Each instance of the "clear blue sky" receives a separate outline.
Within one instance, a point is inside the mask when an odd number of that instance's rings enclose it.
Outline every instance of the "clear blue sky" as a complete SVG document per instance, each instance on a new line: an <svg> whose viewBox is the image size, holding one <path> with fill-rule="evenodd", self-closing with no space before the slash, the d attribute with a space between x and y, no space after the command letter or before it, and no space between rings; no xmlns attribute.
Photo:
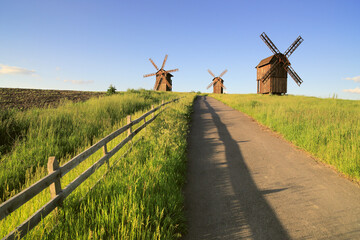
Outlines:
<svg viewBox="0 0 360 240"><path fill-rule="evenodd" d="M213 80L207 71L209 67L215 74L219 74L225 69L229 69L224 78L228 93L256 93L256 66L260 60L272 54L259 36L264 31L281 51L285 51L300 34L304 41L289 59L293 68L305 82L299 88L289 76L288 83L288 94L328 97L337 94L339 98L360 99L360 0L324 1L240 1L192 1L184 0L150 1L40 0L2 0L0 4L0 87L85 90L105 91L111 83L119 90L138 88L152 89L156 77L142 78L143 74L156 72L147 58L151 58L160 66L166 53L169 55L165 69L180 68L179 72L174 73L173 84L173 91L193 91L211 92L205 88Z"/></svg>

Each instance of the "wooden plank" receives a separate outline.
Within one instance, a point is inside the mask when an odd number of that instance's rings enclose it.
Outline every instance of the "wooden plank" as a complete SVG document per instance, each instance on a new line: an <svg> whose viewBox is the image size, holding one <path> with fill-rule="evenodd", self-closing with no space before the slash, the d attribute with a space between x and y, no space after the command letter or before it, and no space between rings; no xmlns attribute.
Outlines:
<svg viewBox="0 0 360 240"><path fill-rule="evenodd" d="M57 179L56 178L52 184L50 184L50 190L51 198L55 198L61 191L61 187L60 178L59 176ZM49 157L47 166L48 168L48 173L50 174L58 169L59 169L59 164L55 157Z"/></svg>
<svg viewBox="0 0 360 240"><path fill-rule="evenodd" d="M61 203L62 199L62 193L58 194L55 198L51 200L31 216L20 225L14 230L3 238L9 240L22 238L24 236L32 229L44 218L51 212Z"/></svg>
<svg viewBox="0 0 360 240"><path fill-rule="evenodd" d="M110 151L108 154L102 157L90 167L86 170L80 175L70 183L63 189L61 195L62 195L64 199L72 192L94 172L100 167L104 164L104 162L108 160L112 155Z"/></svg>
<svg viewBox="0 0 360 240"><path fill-rule="evenodd" d="M119 135L124 132L129 128L131 127L131 124L128 124L110 134L86 150L76 156L61 167L61 177L62 177L90 156L102 147L108 142L112 140Z"/></svg>
<svg viewBox="0 0 360 240"><path fill-rule="evenodd" d="M159 113L145 123L143 124L134 131L104 156L101 158L79 176L69 184L68 184L66 188L62 190L62 194L65 199L72 191L73 191L84 181L97 169L103 165L105 161L106 161L111 157L137 134L147 125L151 123L161 112L159 112Z"/></svg>
<svg viewBox="0 0 360 240"><path fill-rule="evenodd" d="M59 169L41 179L26 189L22 191L0 205L0 220L4 218L11 213L38 194L52 183L59 177L61 173L61 169Z"/></svg>
<svg viewBox="0 0 360 240"><path fill-rule="evenodd" d="M132 123L131 119L131 115L128 115L127 118L127 124L131 124ZM130 135L132 131L132 127L131 126L128 130L128 137Z"/></svg>
<svg viewBox="0 0 360 240"><path fill-rule="evenodd" d="M138 123L142 120L144 119L152 113L158 110L162 105L159 105L159 106L151 110L144 114L140 117L137 119L132 121L133 125L137 124Z"/></svg>
<svg viewBox="0 0 360 240"><path fill-rule="evenodd" d="M142 120L146 118L148 116L156 111L163 106L176 101L180 99L181 98L176 98L178 99L174 99L167 102L163 103L155 108L154 108L147 112L137 119L132 121L133 125L137 124L138 123Z"/></svg>

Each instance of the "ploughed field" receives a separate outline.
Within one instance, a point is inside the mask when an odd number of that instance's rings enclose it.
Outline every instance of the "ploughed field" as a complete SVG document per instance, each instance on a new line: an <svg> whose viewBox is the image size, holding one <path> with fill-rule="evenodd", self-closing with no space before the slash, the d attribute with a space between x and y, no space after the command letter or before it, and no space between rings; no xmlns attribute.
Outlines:
<svg viewBox="0 0 360 240"><path fill-rule="evenodd" d="M61 102L65 100L69 100L75 102L81 101L85 101L93 97L103 96L106 93L102 92L76 91L58 90L49 90L31 89L9 88L0 88L0 107L1 109L5 108L9 109L13 108L20 109L27 109L31 108L36 107L40 108L48 106L58 106Z"/></svg>

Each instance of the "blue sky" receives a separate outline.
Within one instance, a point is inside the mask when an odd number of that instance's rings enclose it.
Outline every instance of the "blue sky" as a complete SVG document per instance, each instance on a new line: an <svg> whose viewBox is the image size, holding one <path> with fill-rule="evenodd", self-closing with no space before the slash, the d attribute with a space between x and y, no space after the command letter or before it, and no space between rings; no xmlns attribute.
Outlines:
<svg viewBox="0 0 360 240"><path fill-rule="evenodd" d="M160 1L54 0L50 1L42 0L25 1L11 0L1 0L0 5L0 87L104 91L113 83L118 90L137 88L152 89L156 77L142 78L144 74L156 72L148 59L152 58L158 66L162 64L165 54L169 55L165 69L180 68L179 72L173 74L173 91L192 91L211 92L205 88L213 80L206 69L210 69L218 76L225 68L229 71L223 76L228 93L256 93L256 66L260 60L272 54L259 36L264 31L283 53L300 34L304 41L289 59L294 69L305 82L299 88L289 76L288 81L288 94L328 97L336 94L341 98L360 100L360 1L354 0L330 1L240 1L200 1L176 0Z"/></svg>

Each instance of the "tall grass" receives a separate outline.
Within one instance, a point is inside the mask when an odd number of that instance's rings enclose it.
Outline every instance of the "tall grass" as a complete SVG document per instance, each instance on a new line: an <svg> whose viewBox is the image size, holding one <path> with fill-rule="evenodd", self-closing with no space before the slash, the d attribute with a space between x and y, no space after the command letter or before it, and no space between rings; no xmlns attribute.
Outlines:
<svg viewBox="0 0 360 240"><path fill-rule="evenodd" d="M123 122L126 115L145 109L149 108L151 104L158 103L163 99L166 99L171 96L169 94L150 91L143 91L131 90L127 92L107 97L98 98L78 103L66 102L57 108L37 109L31 109L26 111L6 110L0 112L1 120L0 126L1 136L7 136L2 143L3 148L7 153L1 155L0 164L0 202L14 194L26 184L34 181L33 177L36 171L44 172L43 166L45 166L49 156L55 156L63 162L65 159L69 159L81 150L93 144L95 140L106 135L115 129Z"/></svg>
<svg viewBox="0 0 360 240"><path fill-rule="evenodd" d="M173 104L147 129L143 140L136 146L129 156L122 161L117 166L102 183L91 192L82 202L65 206L66 210L61 217L60 224L44 239L72 239L79 238L84 239L90 237L97 239L179 239L185 231L185 220L183 210L183 199L182 190L186 168L186 139L188 131L188 123L193 96L189 96L178 103Z"/></svg>
<svg viewBox="0 0 360 240"><path fill-rule="evenodd" d="M321 160L336 167L341 172L353 178L360 179L360 101L345 100L337 99L323 99L311 97L297 96L279 96L257 95L252 94L244 95L230 94L232 95L220 95L212 94L211 96L225 103L233 108L241 111L249 115L261 123L282 134L285 138L301 148L311 153L316 157Z"/></svg>
<svg viewBox="0 0 360 240"><path fill-rule="evenodd" d="M136 137L141 140L134 146L132 151L113 168L106 177L89 192L89 190L106 170L106 164L100 168L73 193L65 201L63 205L59 210L57 215L50 215L24 238L27 239L147 239L177 239L181 237L185 230L182 189L186 166L186 139L188 132L188 123L194 94L189 94L179 102L170 104L167 110L162 114ZM49 199L49 193L47 188L41 194L0 222L0 238L5 235L35 211ZM102 150L99 151L64 177L61 183L63 187L71 181L94 162L102 156ZM123 154L127 146L110 159L110 166ZM109 150L117 144L124 136L123 135L109 143ZM136 118L141 115L144 111L139 111L132 117ZM168 94L173 98L180 94Z"/></svg>

